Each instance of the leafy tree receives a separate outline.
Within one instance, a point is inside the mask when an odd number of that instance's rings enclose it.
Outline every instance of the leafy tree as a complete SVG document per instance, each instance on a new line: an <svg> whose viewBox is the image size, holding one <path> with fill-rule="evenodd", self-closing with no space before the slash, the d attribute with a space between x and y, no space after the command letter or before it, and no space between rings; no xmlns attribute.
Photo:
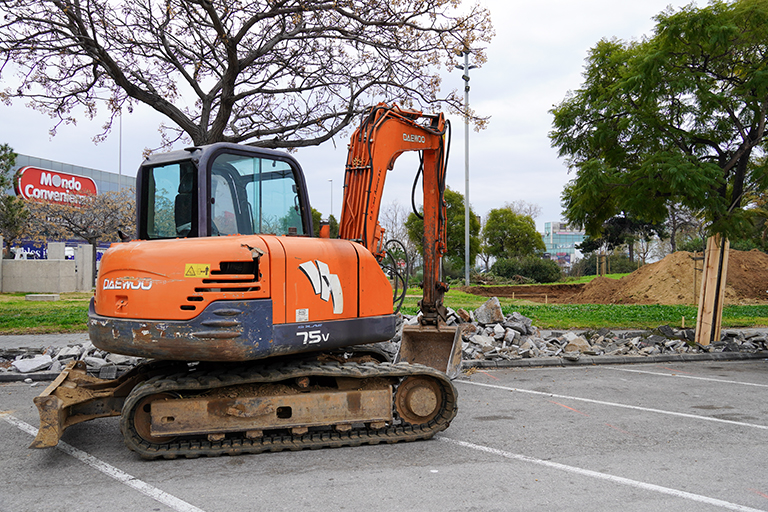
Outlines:
<svg viewBox="0 0 768 512"><path fill-rule="evenodd" d="M7 245L9 251L6 256L10 257L10 249L14 241L23 236L26 230L29 213L23 200L6 192L14 186L15 175L12 171L15 165L16 153L6 144L1 144L0 149L0 234Z"/></svg>
<svg viewBox="0 0 768 512"><path fill-rule="evenodd" d="M100 137L105 137L118 113L144 103L165 116L173 125L162 127L166 144L183 137L196 145L217 142L248 142L262 147L283 148L316 145L333 137L372 103L382 100L420 108L445 103L452 111L465 113L459 94L440 95L440 62L451 69L459 51L489 40L493 32L488 11L478 6L462 8L457 0L346 0L342 1L252 0L167 0L162 2L134 0L0 0L0 52L8 69L16 68L16 83L2 91L3 100L21 96L58 121L52 131L63 123L75 123L75 111L81 108L92 118L101 97L107 97L110 116ZM472 51L474 65L486 60L483 51ZM472 117L480 125L485 120Z"/></svg>
<svg viewBox="0 0 768 512"><path fill-rule="evenodd" d="M648 242L655 236L664 237L666 233L662 225L654 224L640 221L628 215L619 215L607 220L603 226L602 234L598 236L588 236L576 247L584 253L590 253L603 248L610 251L622 246L627 246L629 260L634 262L634 243L640 240Z"/></svg>
<svg viewBox="0 0 768 512"><path fill-rule="evenodd" d="M312 208L313 229L315 238L320 236L320 230L322 219L322 213L314 208ZM329 215L328 222L330 230L330 238L338 238L339 226L337 219L333 215Z"/></svg>
<svg viewBox="0 0 768 512"><path fill-rule="evenodd" d="M571 224L583 226L589 235L598 235L607 220L623 211L635 218L648 223L661 223L669 216L668 201L703 213L709 232L729 236L749 228L743 200L747 191L765 189L768 184L768 168L764 159L766 112L768 105L768 74L765 70L768 36L768 3L764 0L739 0L728 3L716 0L702 9L692 4L674 12L671 8L657 15L654 36L637 42L602 40L589 52L582 88L571 94L551 111L555 117L550 138L576 175L564 189L562 196L566 217Z"/></svg>
<svg viewBox="0 0 768 512"><path fill-rule="evenodd" d="M458 274L464 269L465 259L465 211L463 195L447 188L443 197L446 203L447 248L446 257L449 261L445 268L451 269ZM422 238L423 234L423 221L414 213L410 213L405 224L407 230L408 238L418 247L419 253L423 252ZM480 222L472 209L470 207L470 262L474 262L480 249Z"/></svg>
<svg viewBox="0 0 768 512"><path fill-rule="evenodd" d="M527 256L545 252L546 247L541 236L536 230L534 220L529 216L516 213L509 207L491 210L487 216L483 232L483 240L486 253L501 259Z"/></svg>

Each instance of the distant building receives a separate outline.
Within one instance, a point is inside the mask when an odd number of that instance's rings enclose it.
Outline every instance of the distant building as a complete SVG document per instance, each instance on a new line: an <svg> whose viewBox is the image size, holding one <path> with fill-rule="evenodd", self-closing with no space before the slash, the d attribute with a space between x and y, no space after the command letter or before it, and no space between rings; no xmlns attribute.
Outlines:
<svg viewBox="0 0 768 512"><path fill-rule="evenodd" d="M577 254L577 250L575 246L579 244L585 239L585 232L572 229L565 223L561 222L547 222L542 236L546 247L546 252L545 257L556 261L562 266L569 267Z"/></svg>
<svg viewBox="0 0 768 512"><path fill-rule="evenodd" d="M15 193L25 199L42 199L57 202L74 204L78 202L78 196L87 193L103 193L135 186L135 177L123 175L25 155L17 154L14 171L23 170L23 174L18 183L18 193L12 189L4 192L10 194ZM47 257L47 244L40 241L18 240L13 249L18 257L38 259ZM73 254L72 248L82 241L68 240L66 253L67 258ZM100 247L100 252L110 244L104 242Z"/></svg>
<svg viewBox="0 0 768 512"><path fill-rule="evenodd" d="M122 175L116 173L83 167L21 154L17 154L15 171L27 167L33 167L46 171L50 171L66 173L71 175L87 177L92 179L96 184L98 193L112 191L116 191L122 188L135 186L135 177Z"/></svg>

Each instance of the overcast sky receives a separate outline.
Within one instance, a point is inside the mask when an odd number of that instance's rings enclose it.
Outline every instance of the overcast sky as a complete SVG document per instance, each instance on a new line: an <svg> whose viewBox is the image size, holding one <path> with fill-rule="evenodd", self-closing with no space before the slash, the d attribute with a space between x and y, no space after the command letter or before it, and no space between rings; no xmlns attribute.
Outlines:
<svg viewBox="0 0 768 512"><path fill-rule="evenodd" d="M536 219L539 230L543 230L544 223L561 219L560 195L564 185L571 177L562 159L558 158L547 137L552 118L548 111L581 83L584 60L588 52L601 38L638 39L651 34L654 16L670 5L676 9L691 2L660 0L542 0L535 2L486 0L480 2L490 9L496 36L487 49L488 61L482 68L471 70L470 106L480 115L492 117L488 127L480 132L470 131L470 202L476 213L484 216L490 210L519 199L542 206L542 214ZM53 121L18 102L11 106L0 105L0 143L7 143L18 153L109 171L135 176L144 149L157 147L160 139L157 129L163 118L145 107L125 115L122 125L122 158L117 157L120 151L120 136L117 127L105 142L95 145L91 139L99 132L103 120L80 120L76 126L62 126L54 138L48 136ZM306 174L312 206L327 215L331 208L331 189L333 193L333 211L337 218L340 213L347 136L315 148L300 149L296 154ZM384 205L397 201L404 206L410 204L410 190L417 162L413 156L403 155L389 174L385 188ZM460 118L452 118L453 138L448 171L448 187L464 193L464 124ZM462 89L461 70L445 74L443 85L448 89ZM5 88L13 77L4 76L0 86Z"/></svg>

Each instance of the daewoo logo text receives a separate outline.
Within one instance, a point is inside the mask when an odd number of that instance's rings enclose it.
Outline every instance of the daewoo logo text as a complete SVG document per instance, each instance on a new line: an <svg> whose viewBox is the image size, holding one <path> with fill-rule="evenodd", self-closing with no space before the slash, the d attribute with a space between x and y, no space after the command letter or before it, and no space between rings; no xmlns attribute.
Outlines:
<svg viewBox="0 0 768 512"><path fill-rule="evenodd" d="M410 134L403 133L403 140L407 142L414 142L423 144L426 142L425 138L426 137L422 135Z"/></svg>
<svg viewBox="0 0 768 512"><path fill-rule="evenodd" d="M150 290L152 287L152 281L147 279L140 280L130 279L103 279L103 290Z"/></svg>

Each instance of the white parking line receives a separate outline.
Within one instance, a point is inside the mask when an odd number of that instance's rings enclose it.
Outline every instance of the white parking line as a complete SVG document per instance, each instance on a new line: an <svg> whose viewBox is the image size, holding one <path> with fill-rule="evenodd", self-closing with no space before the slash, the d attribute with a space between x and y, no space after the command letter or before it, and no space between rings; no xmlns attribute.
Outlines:
<svg viewBox="0 0 768 512"><path fill-rule="evenodd" d="M204 512L203 510L188 503L134 477L111 465L96 458L89 454L60 440L56 448L110 477L140 492L178 512ZM27 423L11 415L0 412L0 417L8 423L33 436L37 435L38 429Z"/></svg>
<svg viewBox="0 0 768 512"><path fill-rule="evenodd" d="M500 456L505 458L538 465L574 474L607 481L640 489L660 493L679 498L706 504L726 509L747 512L765 512L760 510L713 498L688 492L639 481L595 471L539 459L462 441L452 439L439 435L435 439L464 447Z"/></svg>
<svg viewBox="0 0 768 512"><path fill-rule="evenodd" d="M768 430L768 426L722 419L704 416L657 409L603 401L579 397L529 390L514 388L491 384L459 380L454 383L466 384L497 389L522 393L550 397L572 400L602 405L655 413L686 418L727 424L764 430Z"/></svg>
<svg viewBox="0 0 768 512"><path fill-rule="evenodd" d="M653 375L671 377L683 378L721 383L768 388L768 384L762 384L711 378L693 376L691 375L682 375L678 373L666 373L632 369L604 366L599 366L600 369L604 369L627 372Z"/></svg>

